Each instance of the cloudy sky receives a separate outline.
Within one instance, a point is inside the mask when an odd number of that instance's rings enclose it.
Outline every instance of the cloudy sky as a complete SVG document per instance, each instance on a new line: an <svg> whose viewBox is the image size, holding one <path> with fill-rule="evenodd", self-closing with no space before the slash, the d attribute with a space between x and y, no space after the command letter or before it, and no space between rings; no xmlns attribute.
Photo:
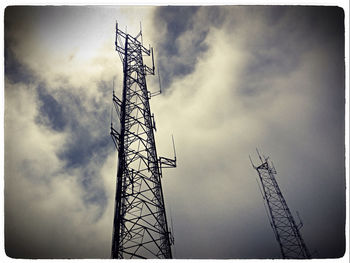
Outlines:
<svg viewBox="0 0 350 263"><path fill-rule="evenodd" d="M175 242L173 253L175 258L280 258L280 251L267 218L256 180L257 176L249 161L249 154L257 164L256 147L272 158L278 173L277 180L292 213L298 210L304 224L302 235L310 251L317 257L327 258L342 257L345 249L345 211L344 124L345 115L344 46L344 10L334 7L258 7L236 6L216 7L8 7L5 11L5 246L7 256L25 258L110 258L117 158L117 154L109 134L113 84L114 78L116 94L120 94L122 85L122 65L114 47L115 21L130 34L136 35L142 22L144 44L154 46L156 67L160 70L163 93L150 101L157 125L156 141L158 155L172 157L171 133L175 139L178 162L178 168L164 171L163 188L168 216L172 217ZM150 91L158 90L158 76L147 78Z"/></svg>

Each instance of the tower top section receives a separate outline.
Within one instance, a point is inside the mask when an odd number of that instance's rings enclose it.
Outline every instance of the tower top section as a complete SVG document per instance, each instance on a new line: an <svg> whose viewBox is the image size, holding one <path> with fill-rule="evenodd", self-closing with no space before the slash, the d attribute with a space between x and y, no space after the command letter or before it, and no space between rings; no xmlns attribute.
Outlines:
<svg viewBox="0 0 350 263"><path fill-rule="evenodd" d="M130 53L136 55L136 53L141 51L142 56L151 56L152 58L152 66L150 67L146 65L144 65L145 73L147 74L154 75L155 73L154 58L153 47L150 46L147 48L143 45L142 30L140 26L140 32L134 37L127 33L120 30L118 26L118 22L116 22L116 35L115 44L116 50L118 53L122 62L124 67L125 63L125 59L126 49L130 49L135 51Z"/></svg>

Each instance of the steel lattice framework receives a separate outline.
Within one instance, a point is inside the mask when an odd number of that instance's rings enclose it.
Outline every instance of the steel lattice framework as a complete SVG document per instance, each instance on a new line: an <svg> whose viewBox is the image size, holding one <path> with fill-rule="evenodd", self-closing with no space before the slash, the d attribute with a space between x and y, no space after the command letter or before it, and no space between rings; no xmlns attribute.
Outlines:
<svg viewBox="0 0 350 263"><path fill-rule="evenodd" d="M115 212L113 225L112 258L172 258L171 246L174 242L168 227L161 182L162 168L176 167L176 156L172 159L157 156L156 147L153 129L155 129L154 115L150 111L149 99L153 95L147 90L146 75L154 75L154 68L153 49L144 47L142 43L142 31L135 37L121 31L116 22L116 49L123 63L123 83L122 100L113 93L113 102L120 121L120 128L116 130L111 122L111 135L118 152L118 166L115 205ZM144 56L152 56L152 67L146 66L143 61Z"/></svg>
<svg viewBox="0 0 350 263"><path fill-rule="evenodd" d="M309 259L311 256L301 235L299 230L303 225L301 221L297 225L291 213L276 181L275 176L277 173L272 161L269 160L269 157L261 157L258 151L258 155L262 165L256 166L251 162L254 168L257 171L262 189L261 193L265 201L264 203L270 223L281 250L282 257L289 259Z"/></svg>

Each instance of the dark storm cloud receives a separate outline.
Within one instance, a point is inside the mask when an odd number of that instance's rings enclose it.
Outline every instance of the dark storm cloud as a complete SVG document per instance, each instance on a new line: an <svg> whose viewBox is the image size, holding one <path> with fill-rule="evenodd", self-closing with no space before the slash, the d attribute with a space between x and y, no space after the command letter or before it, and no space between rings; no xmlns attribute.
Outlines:
<svg viewBox="0 0 350 263"><path fill-rule="evenodd" d="M156 12L155 17L155 24L159 26L165 26L166 28L165 41L161 43L161 48L164 48L169 56L178 55L178 48L175 44L176 40L181 36L181 34L192 28L193 24L194 14L198 11L199 7L159 7Z"/></svg>
<svg viewBox="0 0 350 263"><path fill-rule="evenodd" d="M71 168L83 166L88 163L93 155L97 155L100 157L100 161L104 159L108 153L104 152L105 147L108 147L111 151L110 139L108 135L101 132L105 130L103 130L96 135L92 135L91 130L93 126L93 123L95 123L99 126L96 118L103 116L108 116L108 112L107 110L102 113L103 115L96 116L97 114L92 112L88 112L84 109L80 107L80 113L74 116L74 110L79 107L79 99L75 98L71 99L67 99L67 101L72 101L66 105L65 113L70 114L69 126L70 132L69 139L63 148L64 150L59 153L59 157L66 162L66 167ZM83 116L89 116L92 123L81 124L79 120Z"/></svg>
<svg viewBox="0 0 350 263"><path fill-rule="evenodd" d="M32 82L36 79L35 78L32 71L27 67L18 61L15 56L10 46L6 40L5 41L5 46L4 50L5 54L5 74L9 79L10 80L15 83L18 82L22 82L27 83Z"/></svg>
<svg viewBox="0 0 350 263"><path fill-rule="evenodd" d="M43 85L39 85L37 89L38 93L38 98L41 103L40 108L40 113L37 117L37 122L45 125L51 128L56 131L63 131L67 123L66 116L63 111L63 108L61 104L51 95L48 92Z"/></svg>
<svg viewBox="0 0 350 263"><path fill-rule="evenodd" d="M66 145L64 151L60 152L59 155L60 159L66 161L66 168L74 168L82 166L90 162L92 155L99 154L102 160L108 155L102 151L106 147L110 147L110 138L108 137L96 138L90 134L86 127L77 126L75 130L71 134L71 136Z"/></svg>
<svg viewBox="0 0 350 263"><path fill-rule="evenodd" d="M165 29L165 34L160 36L162 39L156 49L157 54L156 56L162 79L163 86L165 89L170 86L173 78L187 75L192 73L195 67L197 60L197 56L207 50L207 46L203 42L205 39L208 32L206 29L199 32L194 32L193 38L188 40L186 54L188 58L187 60L177 59L184 54L180 49L183 49L178 42L179 38L185 33L193 30L193 25L196 14L200 7L189 6L189 7L169 7L158 7L154 15L154 22L155 30L161 32ZM169 70L169 64L171 65L170 70Z"/></svg>

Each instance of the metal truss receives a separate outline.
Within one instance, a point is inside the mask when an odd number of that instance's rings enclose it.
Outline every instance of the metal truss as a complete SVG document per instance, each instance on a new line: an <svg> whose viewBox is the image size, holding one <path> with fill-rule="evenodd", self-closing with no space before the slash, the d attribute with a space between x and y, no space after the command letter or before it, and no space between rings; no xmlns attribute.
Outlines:
<svg viewBox="0 0 350 263"><path fill-rule="evenodd" d="M116 49L123 64L123 91L121 100L113 93L113 102L120 121L120 128L116 130L111 122L111 135L118 152L118 165L114 220L111 258L172 258L171 246L173 242L173 238L169 230L166 215L161 181L162 173L162 168L169 168L176 167L176 156L172 159L157 156L154 134L155 125L154 116L150 110L149 100L153 95L147 90L146 75L154 75L153 49L144 47L142 43L142 30L134 37L120 30L116 23ZM152 56L152 67L143 64L143 56Z"/></svg>
<svg viewBox="0 0 350 263"><path fill-rule="evenodd" d="M275 176L277 173L272 161L269 160L269 157L262 157L257 150L257 152L262 165L255 166L251 160L252 165L257 172L259 177L260 183L262 187L262 191L259 185L264 201L265 208L272 228L281 250L282 257L288 259L310 259L311 256L301 235L299 230L303 225L301 221L297 225L291 213L276 181Z"/></svg>

